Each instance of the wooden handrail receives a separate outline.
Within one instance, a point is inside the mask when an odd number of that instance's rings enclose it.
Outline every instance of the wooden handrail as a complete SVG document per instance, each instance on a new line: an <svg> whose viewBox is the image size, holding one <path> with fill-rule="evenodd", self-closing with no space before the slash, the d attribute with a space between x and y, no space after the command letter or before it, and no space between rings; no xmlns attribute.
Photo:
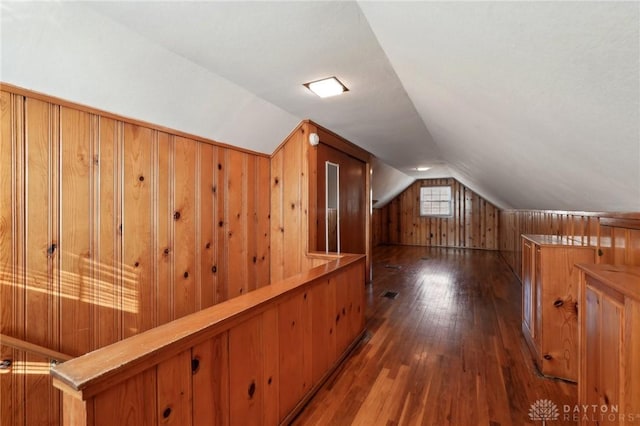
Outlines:
<svg viewBox="0 0 640 426"><path fill-rule="evenodd" d="M335 273L339 273L341 269L364 259L365 255L357 254L327 255L335 260L281 281L245 294L149 330L76 358L71 362L54 367L51 372L54 379L54 386L81 394L83 399L91 397L108 387L125 380L197 344L221 333L264 310L293 291L302 289L321 278L327 278Z"/></svg>
<svg viewBox="0 0 640 426"><path fill-rule="evenodd" d="M70 355L55 351L42 346L9 336L4 334L0 334L0 344L31 353L62 362L75 358Z"/></svg>

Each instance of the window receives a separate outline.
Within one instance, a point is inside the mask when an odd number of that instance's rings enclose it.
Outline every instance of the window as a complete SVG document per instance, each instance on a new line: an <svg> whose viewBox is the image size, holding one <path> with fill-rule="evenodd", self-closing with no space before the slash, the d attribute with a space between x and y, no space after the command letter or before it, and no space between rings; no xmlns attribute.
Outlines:
<svg viewBox="0 0 640 426"><path fill-rule="evenodd" d="M420 216L452 216L451 186L430 186L428 187L421 187L420 194Z"/></svg>

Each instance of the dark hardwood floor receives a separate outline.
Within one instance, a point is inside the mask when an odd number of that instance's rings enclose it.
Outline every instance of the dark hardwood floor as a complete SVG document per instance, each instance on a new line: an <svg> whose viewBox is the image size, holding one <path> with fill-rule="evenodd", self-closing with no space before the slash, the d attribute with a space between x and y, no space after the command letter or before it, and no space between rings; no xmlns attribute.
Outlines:
<svg viewBox="0 0 640 426"><path fill-rule="evenodd" d="M367 287L367 321L368 335L342 367L320 390L294 422L299 425L541 425L543 421L534 421L529 418L530 406L539 400L549 400L557 405L561 417L548 425L573 424L563 420L563 405L575 405L577 389L573 384L541 377L536 370L521 332L521 288L518 280L497 252L472 250L395 246L381 246L374 249L374 282ZM396 299L381 297L384 291L398 292Z"/></svg>

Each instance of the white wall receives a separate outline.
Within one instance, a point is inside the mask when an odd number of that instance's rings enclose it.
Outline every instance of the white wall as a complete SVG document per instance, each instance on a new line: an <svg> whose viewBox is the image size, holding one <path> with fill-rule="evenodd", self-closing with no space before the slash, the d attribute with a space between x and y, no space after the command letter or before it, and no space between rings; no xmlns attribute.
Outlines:
<svg viewBox="0 0 640 426"><path fill-rule="evenodd" d="M0 81L121 115L257 151L270 154L301 120L242 88L149 41L80 3L62 2L3 2L1 8Z"/></svg>

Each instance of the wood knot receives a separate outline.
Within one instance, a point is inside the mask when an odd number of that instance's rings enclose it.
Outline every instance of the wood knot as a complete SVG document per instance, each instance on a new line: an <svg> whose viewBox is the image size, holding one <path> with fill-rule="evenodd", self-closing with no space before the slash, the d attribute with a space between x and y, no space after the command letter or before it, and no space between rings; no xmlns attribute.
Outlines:
<svg viewBox="0 0 640 426"><path fill-rule="evenodd" d="M141 174L138 178L139 181L142 182L145 180L144 176L142 175Z"/></svg>
<svg viewBox="0 0 640 426"><path fill-rule="evenodd" d="M199 368L200 362L199 358L195 357L197 358L192 359L191 362L191 366L192 374L198 373L197 372Z"/></svg>
<svg viewBox="0 0 640 426"><path fill-rule="evenodd" d="M175 211L173 216L174 220L179 220L181 216L181 213L179 211Z"/></svg>

